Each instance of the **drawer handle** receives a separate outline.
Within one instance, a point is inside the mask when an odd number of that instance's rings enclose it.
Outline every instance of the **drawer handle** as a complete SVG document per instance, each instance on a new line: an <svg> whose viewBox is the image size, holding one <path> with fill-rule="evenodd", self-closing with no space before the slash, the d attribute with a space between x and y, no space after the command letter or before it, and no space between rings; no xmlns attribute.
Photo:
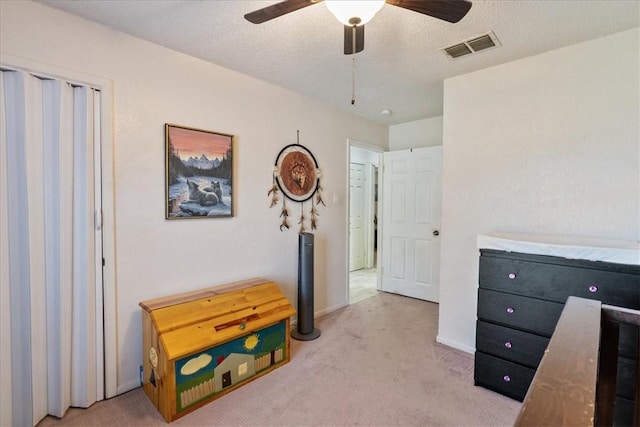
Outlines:
<svg viewBox="0 0 640 427"><path fill-rule="evenodd" d="M504 343L504 347L508 349L511 349L512 347L512 343L509 341L508 341Z"/></svg>
<svg viewBox="0 0 640 427"><path fill-rule="evenodd" d="M598 291L598 287L595 285L590 285L588 289L590 293L596 293Z"/></svg>
<svg viewBox="0 0 640 427"><path fill-rule="evenodd" d="M508 276L508 278L512 280L515 279L517 275L514 273L509 273Z"/></svg>
<svg viewBox="0 0 640 427"><path fill-rule="evenodd" d="M507 313L512 314L516 311L515 310L513 307L508 307L506 310Z"/></svg>
<svg viewBox="0 0 640 427"><path fill-rule="evenodd" d="M508 383L509 381L510 383L511 379L509 375L504 375L503 377L503 381Z"/></svg>

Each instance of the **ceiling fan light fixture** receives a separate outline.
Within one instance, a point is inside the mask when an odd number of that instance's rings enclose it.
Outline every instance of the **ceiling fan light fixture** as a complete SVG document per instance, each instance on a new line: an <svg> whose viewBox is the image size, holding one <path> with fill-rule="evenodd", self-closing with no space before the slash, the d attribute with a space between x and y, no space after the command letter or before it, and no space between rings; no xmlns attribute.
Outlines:
<svg viewBox="0 0 640 427"><path fill-rule="evenodd" d="M385 0L325 0L324 2L333 15L342 23L349 26L358 25L363 25L369 22L382 7L385 3Z"/></svg>

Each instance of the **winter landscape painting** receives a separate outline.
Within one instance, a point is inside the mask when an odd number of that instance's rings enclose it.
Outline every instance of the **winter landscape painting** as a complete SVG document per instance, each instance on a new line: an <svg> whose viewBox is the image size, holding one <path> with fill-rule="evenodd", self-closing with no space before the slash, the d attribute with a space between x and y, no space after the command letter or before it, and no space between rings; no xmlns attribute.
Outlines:
<svg viewBox="0 0 640 427"><path fill-rule="evenodd" d="M229 135L170 124L165 124L166 173L166 219L229 217L233 216L232 166L233 162L232 151L233 136Z"/></svg>

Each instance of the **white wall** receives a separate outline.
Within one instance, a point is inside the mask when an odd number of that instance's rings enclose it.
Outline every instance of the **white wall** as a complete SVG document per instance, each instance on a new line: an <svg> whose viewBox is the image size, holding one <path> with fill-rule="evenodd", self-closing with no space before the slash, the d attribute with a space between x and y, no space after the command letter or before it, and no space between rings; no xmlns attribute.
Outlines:
<svg viewBox="0 0 640 427"><path fill-rule="evenodd" d="M351 145L350 150L350 162L362 164L369 165L369 164L377 166L379 162L378 156L378 152Z"/></svg>
<svg viewBox="0 0 640 427"><path fill-rule="evenodd" d="M395 125L389 126L389 148L391 151L414 148L442 145L443 137L443 116L439 116L431 118Z"/></svg>
<svg viewBox="0 0 640 427"><path fill-rule="evenodd" d="M640 168L639 164L640 70L639 30L636 29L446 80L444 104L443 203L441 278L441 294L438 341L470 351L474 350L478 271L477 235L496 231L569 235L634 240L640 239Z"/></svg>
<svg viewBox="0 0 640 427"><path fill-rule="evenodd" d="M316 233L315 272L315 312L326 312L346 304L347 253L344 245L346 233L347 137L386 148L388 137L387 127L332 109L298 94L106 28L36 3L1 1L0 6L0 53L24 57L42 63L111 79L114 87L114 165L116 256L117 281L105 285L117 288L118 388L120 392L138 386L138 368L142 358L140 301L152 298L258 276L275 280L295 305L297 288L297 228L286 232L279 232L279 208L269 209L267 191L272 183L271 174L275 157L284 145L296 142L296 130L300 129L300 142L314 153L321 167L327 208L320 208L319 229ZM164 220L164 126L166 122L235 135L234 158L234 219ZM337 195L338 204L331 203L333 194ZM291 204L293 216L300 211Z"/></svg>

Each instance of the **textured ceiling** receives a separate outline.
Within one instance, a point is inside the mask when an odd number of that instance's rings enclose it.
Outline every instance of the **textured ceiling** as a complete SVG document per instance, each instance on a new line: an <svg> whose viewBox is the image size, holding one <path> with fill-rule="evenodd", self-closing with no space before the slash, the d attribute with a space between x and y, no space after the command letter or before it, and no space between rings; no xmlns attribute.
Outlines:
<svg viewBox="0 0 640 427"><path fill-rule="evenodd" d="M355 105L351 105L352 77L352 56L343 55L343 28L323 4L317 4L259 25L251 24L242 17L245 13L270 5L275 1L232 1L150 0L140 1L42 0L43 3L135 36L307 95L320 101L384 124L397 124L441 115L443 110L443 79L640 26L640 2L636 0L560 0L474 1L470 12L458 24L452 24L386 4L365 28L365 50L355 55ZM452 61L441 52L441 48L489 31L494 32L502 46ZM389 117L380 114L385 108L393 111Z"/></svg>

